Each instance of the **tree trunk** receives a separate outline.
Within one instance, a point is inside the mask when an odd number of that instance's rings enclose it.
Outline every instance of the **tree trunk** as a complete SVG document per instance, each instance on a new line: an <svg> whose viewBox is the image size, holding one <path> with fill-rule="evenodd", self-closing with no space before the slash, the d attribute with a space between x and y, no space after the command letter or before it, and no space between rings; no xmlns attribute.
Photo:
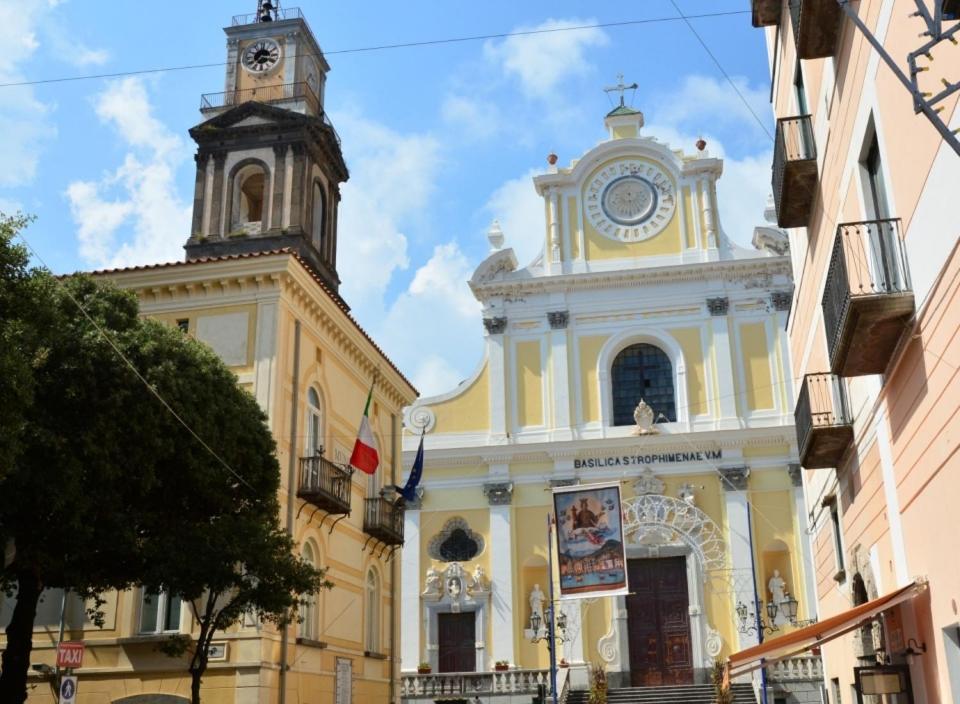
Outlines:
<svg viewBox="0 0 960 704"><path fill-rule="evenodd" d="M28 571L18 573L18 584L16 604L9 624L6 629L7 642L1 658L2 668L0 675L0 702L7 704L21 704L27 700L27 678L32 648L32 635L37 606L42 589L40 581L36 575Z"/></svg>
<svg viewBox="0 0 960 704"><path fill-rule="evenodd" d="M196 649L190 663L189 670L191 677L191 704L201 704L200 691L202 679L208 664L208 651L209 643L212 634L206 623L201 622L201 629L196 644Z"/></svg>

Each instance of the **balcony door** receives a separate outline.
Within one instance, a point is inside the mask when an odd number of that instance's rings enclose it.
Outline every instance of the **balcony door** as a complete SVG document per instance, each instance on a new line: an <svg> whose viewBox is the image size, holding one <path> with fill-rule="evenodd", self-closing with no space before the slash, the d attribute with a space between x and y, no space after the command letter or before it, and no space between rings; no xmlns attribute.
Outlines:
<svg viewBox="0 0 960 704"><path fill-rule="evenodd" d="M439 652L438 669L440 673L457 672L476 672L476 611L455 613L438 613L438 646Z"/></svg>
<svg viewBox="0 0 960 704"><path fill-rule="evenodd" d="M869 227L867 231L871 270L874 275L878 292L892 292L900 289L903 282L898 281L898 235L895 224L891 222L879 222L874 226ZM865 182L865 202L868 220L879 221L890 219L891 214L883 172L880 150L875 131L870 139L861 164Z"/></svg>

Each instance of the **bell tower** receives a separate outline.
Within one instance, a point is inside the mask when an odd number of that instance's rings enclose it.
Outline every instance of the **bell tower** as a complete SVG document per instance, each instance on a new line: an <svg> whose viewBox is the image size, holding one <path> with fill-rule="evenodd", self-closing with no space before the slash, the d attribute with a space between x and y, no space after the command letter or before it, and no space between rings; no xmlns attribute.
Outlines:
<svg viewBox="0 0 960 704"><path fill-rule="evenodd" d="M227 59L224 92L202 95L200 110L205 120L189 131L197 145L195 193L191 234L185 246L187 260L288 249L297 253L336 295L340 281L336 271L337 223L340 186L349 176L341 151L340 140L324 110L324 89L329 65L299 8L281 8L278 2L259 0L255 14L235 16L227 29Z"/></svg>

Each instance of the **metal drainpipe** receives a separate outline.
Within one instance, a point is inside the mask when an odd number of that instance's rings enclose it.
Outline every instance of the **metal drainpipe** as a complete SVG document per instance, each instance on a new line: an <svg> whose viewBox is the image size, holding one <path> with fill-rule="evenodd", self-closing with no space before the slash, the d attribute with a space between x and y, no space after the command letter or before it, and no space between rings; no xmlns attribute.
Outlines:
<svg viewBox="0 0 960 704"><path fill-rule="evenodd" d="M294 335L294 352L292 376L292 391L290 433L288 451L288 482L286 528L288 534L292 539L294 532L293 530L296 476L296 450L299 395L299 377L301 324L299 320L295 320ZM285 698L288 649L288 624L284 623L281 629L281 642L279 684L279 704L285 704Z"/></svg>
<svg viewBox="0 0 960 704"><path fill-rule="evenodd" d="M397 655L396 632L396 614L398 606L397 597L396 563L391 553L390 564L391 595L390 630L391 656L391 668L389 690L389 699L391 703L395 702L396 690L396 680L399 663ZM399 454L402 449L402 439L399 435L398 428L398 418L396 414L391 414L392 449L391 466L391 483L396 485L398 481L398 468Z"/></svg>

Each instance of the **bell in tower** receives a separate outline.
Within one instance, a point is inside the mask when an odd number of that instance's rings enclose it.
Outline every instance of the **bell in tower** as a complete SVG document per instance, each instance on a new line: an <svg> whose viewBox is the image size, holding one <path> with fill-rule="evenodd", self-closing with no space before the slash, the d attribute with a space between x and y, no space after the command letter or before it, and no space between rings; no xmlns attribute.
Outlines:
<svg viewBox="0 0 960 704"><path fill-rule="evenodd" d="M227 60L225 92L202 95L200 110L205 120L189 131L198 147L193 217L190 237L185 246L187 259L246 254L284 249L295 251L335 294L340 282L336 269L337 219L341 185L349 176L341 151L339 138L324 110L324 85L329 66L299 8L281 9L278 2L259 0L255 14L235 16L227 29Z"/></svg>

